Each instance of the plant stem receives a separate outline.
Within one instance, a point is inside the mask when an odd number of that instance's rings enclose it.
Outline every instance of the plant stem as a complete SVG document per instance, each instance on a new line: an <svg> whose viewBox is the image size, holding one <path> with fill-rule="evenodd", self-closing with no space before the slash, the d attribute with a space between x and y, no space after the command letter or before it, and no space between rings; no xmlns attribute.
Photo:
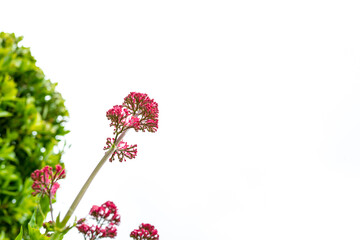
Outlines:
<svg viewBox="0 0 360 240"><path fill-rule="evenodd" d="M95 177L98 172L104 164L106 162L116 149L116 147L120 142L126 134L127 130L123 131L117 140L114 144L115 148L113 147L108 150L100 161L87 180L80 191L70 207L64 218L61 223L61 225L65 227L65 226L75 210L84 195L92 181Z"/></svg>
<svg viewBox="0 0 360 240"><path fill-rule="evenodd" d="M51 196L52 198L51 194L52 195L50 192L49 198L49 202L51 215L51 219L54 224L53 212L52 201Z"/></svg>

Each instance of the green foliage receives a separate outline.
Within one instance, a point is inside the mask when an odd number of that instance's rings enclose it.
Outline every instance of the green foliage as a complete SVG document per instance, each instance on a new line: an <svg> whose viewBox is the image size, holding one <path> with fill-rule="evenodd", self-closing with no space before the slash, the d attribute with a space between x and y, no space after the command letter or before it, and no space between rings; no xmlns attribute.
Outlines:
<svg viewBox="0 0 360 240"><path fill-rule="evenodd" d="M33 213L31 219L28 224L24 232L22 226L19 234L17 235L16 240L23 240L21 239L30 240L62 240L65 234L74 227L76 226L76 218L74 222L71 226L66 226L60 222L60 213L57 217L55 222L45 222L46 217L50 210L49 205L49 196L43 196L40 198L39 196L38 204ZM42 234L40 230L43 225L43 222L45 225L46 232ZM54 203L56 199L52 199L52 203Z"/></svg>
<svg viewBox="0 0 360 240"><path fill-rule="evenodd" d="M30 52L29 48L18 46L22 38L15 35L1 32L0 37L0 238L4 240L14 239L20 233L21 225L26 226L37 204L36 198L31 196L32 189L30 175L34 170L39 169L47 165L54 166L59 163L63 151L58 149L59 138L69 132L64 129L64 124L67 120L68 112L64 105L64 98L55 90L56 84L50 82L45 76L41 69L35 65L36 61Z"/></svg>
<svg viewBox="0 0 360 240"><path fill-rule="evenodd" d="M76 217L75 220L72 225L66 226L61 222L60 217L60 212L56 219L54 228L54 232L51 236L51 240L62 240L63 238L66 234L69 231L77 225L77 221Z"/></svg>
<svg viewBox="0 0 360 240"><path fill-rule="evenodd" d="M23 234L23 229L22 226L19 234L16 238L15 240L22 240Z"/></svg>
<svg viewBox="0 0 360 240"><path fill-rule="evenodd" d="M49 238L42 234L41 235L40 229L49 211L49 197L45 196L43 196L43 197L39 199L39 203L36 209L35 209L30 221L28 224L28 230L26 236L27 237L32 240L41 240L43 239L48 240ZM20 233L19 235L24 235Z"/></svg>

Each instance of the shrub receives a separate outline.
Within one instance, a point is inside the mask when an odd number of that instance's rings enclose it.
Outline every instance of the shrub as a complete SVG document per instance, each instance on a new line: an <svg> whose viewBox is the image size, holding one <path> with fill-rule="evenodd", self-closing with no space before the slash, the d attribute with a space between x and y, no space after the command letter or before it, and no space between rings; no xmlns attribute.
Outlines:
<svg viewBox="0 0 360 240"><path fill-rule="evenodd" d="M64 128L64 124L67 120L68 112L64 105L64 98L55 90L56 84L46 78L42 70L36 66L36 62L29 49L18 45L22 38L11 34L0 32L0 39L0 239L14 239L20 230L20 226L25 224L29 221L36 204L35 198L30 197L32 191L31 186L32 182L30 176L33 171L48 165L54 167L59 163L64 150L59 148L59 142L64 135L68 133Z"/></svg>

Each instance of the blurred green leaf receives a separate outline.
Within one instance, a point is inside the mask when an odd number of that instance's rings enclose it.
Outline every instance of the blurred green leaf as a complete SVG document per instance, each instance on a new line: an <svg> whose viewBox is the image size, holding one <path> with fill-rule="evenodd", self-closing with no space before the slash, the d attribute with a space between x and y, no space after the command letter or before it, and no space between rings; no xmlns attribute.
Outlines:
<svg viewBox="0 0 360 240"><path fill-rule="evenodd" d="M22 225L20 231L20 232L18 236L17 236L15 240L22 240L23 234L23 230Z"/></svg>
<svg viewBox="0 0 360 240"><path fill-rule="evenodd" d="M6 100L10 100L15 99L18 91L16 87L16 84L10 76L11 75L5 74L3 74L0 78L0 88L1 90L0 94L0 98L2 101ZM0 56L1 58L1 54Z"/></svg>
<svg viewBox="0 0 360 240"><path fill-rule="evenodd" d="M28 226L28 230L29 236L31 240L48 240L51 238L46 236L45 236L41 234L40 230L36 228L30 226L30 223Z"/></svg>
<svg viewBox="0 0 360 240"><path fill-rule="evenodd" d="M36 217L36 223L39 228L41 227L46 217L50 210L49 199L49 197L47 196L43 196L40 200L38 211L38 215Z"/></svg>
<svg viewBox="0 0 360 240"><path fill-rule="evenodd" d="M4 231L2 231L0 235L0 240L9 240L11 239L7 238ZM16 240L16 239L15 238L15 240ZM21 239L20 238L20 240L21 240Z"/></svg>
<svg viewBox="0 0 360 240"><path fill-rule="evenodd" d="M0 117L8 117L12 116L12 113L5 111L0 111Z"/></svg>

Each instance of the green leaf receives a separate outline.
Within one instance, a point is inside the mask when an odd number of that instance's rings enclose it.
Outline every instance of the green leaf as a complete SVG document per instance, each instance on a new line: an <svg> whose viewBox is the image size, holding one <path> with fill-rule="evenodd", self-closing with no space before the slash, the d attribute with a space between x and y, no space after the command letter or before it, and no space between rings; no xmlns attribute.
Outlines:
<svg viewBox="0 0 360 240"><path fill-rule="evenodd" d="M55 224L55 233L51 236L51 240L62 240L65 235L74 227L77 225L77 220L75 216L75 222L71 225L66 227L66 224L63 224L60 219L60 213L59 213L56 219Z"/></svg>
<svg viewBox="0 0 360 240"><path fill-rule="evenodd" d="M55 222L56 226L63 227L61 225L60 214L60 212L56 218L56 221Z"/></svg>
<svg viewBox="0 0 360 240"><path fill-rule="evenodd" d="M39 229L42 225L50 209L49 202L49 197L45 195L40 200L40 204L39 215L38 215L36 220L38 228L39 226Z"/></svg>
<svg viewBox="0 0 360 240"><path fill-rule="evenodd" d="M0 240L8 240L10 239L6 238L5 233L3 230L0 235Z"/></svg>
<svg viewBox="0 0 360 240"><path fill-rule="evenodd" d="M46 196L44 196L40 198L38 207L35 210L30 222L32 227L41 228L44 221L47 215L50 210L49 201L49 197L45 195Z"/></svg>
<svg viewBox="0 0 360 240"><path fill-rule="evenodd" d="M33 228L41 228L44 221L48 213L50 208L49 205L49 200L48 196L42 196L44 197L40 198L38 206L34 211L34 212L29 223L29 226Z"/></svg>
<svg viewBox="0 0 360 240"><path fill-rule="evenodd" d="M56 218L55 223L55 230L58 231L62 232L65 228L65 225L67 224L63 224L60 217L60 212Z"/></svg>
<svg viewBox="0 0 360 240"><path fill-rule="evenodd" d="M67 227L63 230L56 231L51 237L51 240L62 240L63 238L75 225L74 226L68 227Z"/></svg>
<svg viewBox="0 0 360 240"><path fill-rule="evenodd" d="M34 211L32 216L28 224L28 225L32 227L36 227L37 226L36 223L36 217L38 210L38 209L37 207Z"/></svg>
<svg viewBox="0 0 360 240"><path fill-rule="evenodd" d="M67 231L65 232L56 232L52 235L50 239L53 240L62 240L64 236L67 232Z"/></svg>
<svg viewBox="0 0 360 240"><path fill-rule="evenodd" d="M16 238L15 240L22 240L23 234L23 229L21 225L21 229L20 232Z"/></svg>
<svg viewBox="0 0 360 240"><path fill-rule="evenodd" d="M9 117L13 115L9 112L5 111L0 111L0 117Z"/></svg>
<svg viewBox="0 0 360 240"><path fill-rule="evenodd" d="M30 226L30 224L28 224L29 235L31 240L49 240L50 238L42 234L41 235L40 229L35 228Z"/></svg>
<svg viewBox="0 0 360 240"><path fill-rule="evenodd" d="M10 75L6 74L5 75L0 82L0 90L1 88L0 94L0 98L2 98L2 100L11 100L16 98L16 95L18 91L16 87L16 83L13 80Z"/></svg>
<svg viewBox="0 0 360 240"><path fill-rule="evenodd" d="M40 229L40 228L42 225L44 218L45 220L46 215L43 215L41 208L37 207L34 212L30 221L28 224L28 232L31 240L49 240L49 237L46 236L41 234Z"/></svg>

